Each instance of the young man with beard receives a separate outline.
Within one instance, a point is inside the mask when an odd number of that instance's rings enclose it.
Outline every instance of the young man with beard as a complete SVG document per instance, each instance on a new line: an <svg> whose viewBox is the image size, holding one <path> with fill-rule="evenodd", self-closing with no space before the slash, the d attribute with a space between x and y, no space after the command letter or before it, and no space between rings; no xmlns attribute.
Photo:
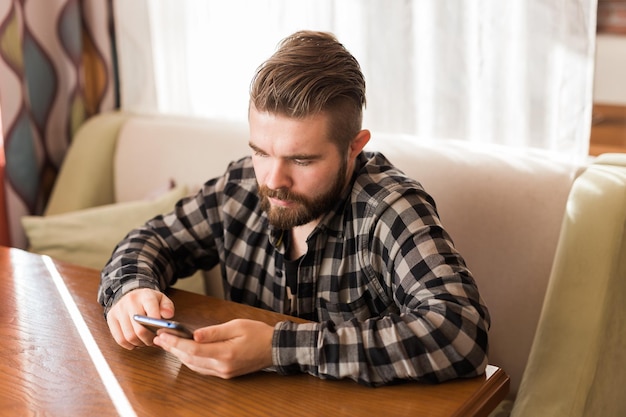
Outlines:
<svg viewBox="0 0 626 417"><path fill-rule="evenodd" d="M380 154L362 151L371 134L361 126L365 95L365 81L357 61L331 34L304 31L285 38L273 56L260 66L252 82L249 107L249 144L253 154L231 164L224 175L207 182L196 195L180 201L171 213L156 217L132 232L118 245L103 271L99 294L113 338L126 349L157 344L199 373L227 378L270 368L281 373L306 372L321 378L350 378L367 385L380 385L400 380L439 381L482 374L487 363L489 315L469 270L441 224L432 199L415 180L409 179ZM196 330L192 341L164 333L156 336L132 320L134 313L166 318L174 317L174 303L162 292L170 283L199 269L209 269L221 263L226 299L311 320L303 325L285 321L273 327L253 320L237 320Z"/></svg>

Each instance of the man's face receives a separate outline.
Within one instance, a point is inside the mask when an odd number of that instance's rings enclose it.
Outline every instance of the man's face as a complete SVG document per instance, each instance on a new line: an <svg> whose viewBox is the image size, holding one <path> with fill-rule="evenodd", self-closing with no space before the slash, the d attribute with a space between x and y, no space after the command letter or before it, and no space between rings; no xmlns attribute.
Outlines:
<svg viewBox="0 0 626 417"><path fill-rule="evenodd" d="M261 207L267 212L270 223L281 229L288 229L317 221L336 204L347 181L348 164L346 158L341 156L336 145L328 139L327 116L322 114L299 119L257 111L252 106L249 113L250 143L253 153L253 164L261 198Z"/></svg>

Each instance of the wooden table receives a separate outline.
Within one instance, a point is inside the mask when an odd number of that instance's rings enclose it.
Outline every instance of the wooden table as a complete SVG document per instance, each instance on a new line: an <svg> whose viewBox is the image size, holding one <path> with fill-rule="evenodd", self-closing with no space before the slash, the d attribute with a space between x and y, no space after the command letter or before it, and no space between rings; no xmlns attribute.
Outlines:
<svg viewBox="0 0 626 417"><path fill-rule="evenodd" d="M7 415L90 416L128 415L151 416L239 415L244 416L289 415L342 416L393 415L440 416L485 416L508 394L509 378L501 369L490 366L486 376L434 385L412 382L388 387L368 388L351 381L325 381L308 375L282 376L267 371L227 380L199 375L183 365L173 356L155 347L127 351L117 345L111 337L96 298L99 276L97 271L57 261L20 250L0 247L0 315L3 324L0 330L0 410ZM175 289L170 294L176 305L176 319L197 326L219 323L238 317L252 318L272 324L285 318L278 314Z"/></svg>
<svg viewBox="0 0 626 417"><path fill-rule="evenodd" d="M622 153L626 152L626 106L602 104L596 103L593 107L593 113L589 154L593 156L597 156L603 153Z"/></svg>

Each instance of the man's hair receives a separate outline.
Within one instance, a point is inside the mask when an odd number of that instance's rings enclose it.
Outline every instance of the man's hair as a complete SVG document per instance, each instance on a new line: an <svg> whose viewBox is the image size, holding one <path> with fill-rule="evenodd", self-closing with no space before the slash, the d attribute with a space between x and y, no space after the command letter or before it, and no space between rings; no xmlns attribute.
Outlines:
<svg viewBox="0 0 626 417"><path fill-rule="evenodd" d="M276 51L269 59L259 66L250 86L250 102L257 110L294 118L302 118L322 113L328 114L330 122L328 135L330 140L336 143L342 152L347 151L349 143L361 129L363 109L366 103L365 92L365 80L358 62L346 48L331 33L310 31L299 31L281 41Z"/></svg>

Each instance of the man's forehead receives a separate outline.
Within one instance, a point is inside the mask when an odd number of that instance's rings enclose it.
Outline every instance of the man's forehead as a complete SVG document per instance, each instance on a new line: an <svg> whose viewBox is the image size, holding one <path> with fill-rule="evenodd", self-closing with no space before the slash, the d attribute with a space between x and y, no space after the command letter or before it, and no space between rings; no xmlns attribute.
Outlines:
<svg viewBox="0 0 626 417"><path fill-rule="evenodd" d="M265 112L256 112L256 114L251 113L249 123L249 137L250 143L261 149L268 150L267 147L296 148L290 153L297 153L298 148L303 154L316 153L315 149L331 144L328 133L327 125L325 117L290 118L286 116L273 114Z"/></svg>

